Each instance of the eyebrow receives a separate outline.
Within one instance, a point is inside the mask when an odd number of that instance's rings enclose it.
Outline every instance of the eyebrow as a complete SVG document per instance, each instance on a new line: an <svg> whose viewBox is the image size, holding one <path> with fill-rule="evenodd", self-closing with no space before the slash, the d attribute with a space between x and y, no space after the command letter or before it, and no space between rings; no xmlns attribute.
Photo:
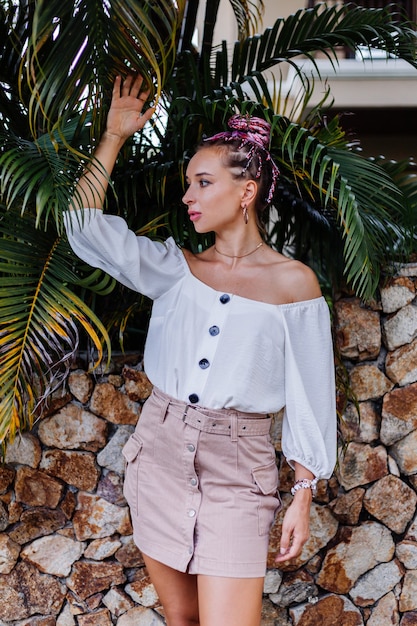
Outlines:
<svg viewBox="0 0 417 626"><path fill-rule="evenodd" d="M215 176L212 173L208 172L199 172L194 175L195 177L208 176ZM189 180L189 176L187 174L186 179L187 180Z"/></svg>

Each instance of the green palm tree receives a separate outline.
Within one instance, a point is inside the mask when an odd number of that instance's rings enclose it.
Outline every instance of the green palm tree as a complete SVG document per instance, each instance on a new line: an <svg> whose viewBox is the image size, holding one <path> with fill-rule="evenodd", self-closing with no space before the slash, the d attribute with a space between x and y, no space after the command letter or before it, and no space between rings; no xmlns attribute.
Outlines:
<svg viewBox="0 0 417 626"><path fill-rule="evenodd" d="M114 76L139 71L148 83L158 104L152 127L126 143L115 169L107 209L124 216L132 229L160 237L171 231L179 242L196 248L207 245L210 237L197 237L189 228L181 202L185 164L202 135L222 128L233 111L251 112L266 117L274 127L271 151L282 172L273 208L267 217L271 244L311 263L327 283L344 280L362 297L371 297L379 283L380 269L388 255L397 256L408 238L403 219L416 213L415 182L406 177L403 168L362 158L348 141L337 118L326 124L324 115L331 98L326 98L306 116L314 84L295 61L305 57L314 63L317 51L325 54L336 67L338 46L379 48L416 66L415 33L411 24L399 21L388 9L368 10L353 5L319 6L300 10L257 35L263 5L245 0L231 0L238 28L237 42L213 46L213 32L219 12L219 0L206 2L201 45L194 43L199 0L102 0L77 0L71 3L54 0L4 0L0 7L0 190L2 199L0 229L0 443L12 440L17 431L30 427L55 386L64 379L83 328L101 360L103 343L110 354L109 325L122 333L132 312L143 311L143 302L103 274L75 259L62 232L62 212L68 205L76 179L103 130ZM279 78L272 81L268 73L286 64L294 66L301 86L294 109L290 109ZM114 302L123 302L120 312Z"/></svg>

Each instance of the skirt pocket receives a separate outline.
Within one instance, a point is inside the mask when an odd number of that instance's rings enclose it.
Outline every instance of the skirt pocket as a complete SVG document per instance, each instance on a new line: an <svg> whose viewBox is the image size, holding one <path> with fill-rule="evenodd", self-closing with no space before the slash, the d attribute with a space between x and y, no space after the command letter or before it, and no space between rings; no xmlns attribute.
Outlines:
<svg viewBox="0 0 417 626"><path fill-rule="evenodd" d="M260 535L268 534L274 521L275 516L281 505L281 501L278 492L278 469L275 460L266 465L257 467L252 469L252 477L257 487L259 496L258 511L258 529Z"/></svg>
<svg viewBox="0 0 417 626"><path fill-rule="evenodd" d="M132 513L136 516L138 515L138 474L143 443L138 437L135 432L128 440L122 450L122 454L126 460L126 467L123 491L125 498L128 503Z"/></svg>

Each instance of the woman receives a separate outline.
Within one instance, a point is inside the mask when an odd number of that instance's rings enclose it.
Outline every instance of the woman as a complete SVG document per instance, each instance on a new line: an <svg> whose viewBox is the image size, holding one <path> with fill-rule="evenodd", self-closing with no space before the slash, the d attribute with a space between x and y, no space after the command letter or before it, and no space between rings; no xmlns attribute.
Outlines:
<svg viewBox="0 0 417 626"><path fill-rule="evenodd" d="M145 404L136 430L123 449L128 463L124 491L131 510L135 538L162 603L168 626L258 626L260 620L269 531L280 505L275 454L269 436L270 414L284 407L283 452L296 473L292 501L284 517L278 564L298 556L308 537L310 504L317 479L330 477L335 463L335 416L332 348L328 310L315 276L309 268L270 249L261 238L260 215L273 196L278 171L269 154L269 127L263 119L232 117L232 130L204 140L187 167L187 190L183 199L194 227L198 233L215 232L215 245L198 254L178 248L170 237L164 245L133 234L121 218L101 213L109 177L123 142L149 120L154 110L141 111L149 95L142 90L142 79L129 77L122 83L120 76L115 82L106 130L95 154L95 162L81 176L72 203L78 214L66 213L67 232L74 251L87 262L103 269L126 285L154 299L145 353L145 368L155 390Z"/></svg>

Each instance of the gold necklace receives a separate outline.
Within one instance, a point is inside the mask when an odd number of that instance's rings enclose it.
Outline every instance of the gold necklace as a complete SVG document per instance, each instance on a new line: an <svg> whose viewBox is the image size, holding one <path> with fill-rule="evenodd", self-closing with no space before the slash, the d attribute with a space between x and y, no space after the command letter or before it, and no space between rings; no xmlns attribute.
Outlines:
<svg viewBox="0 0 417 626"><path fill-rule="evenodd" d="M226 257L236 259L242 258L250 255L257 251L263 244L262 240L253 250L245 254L241 255L231 255L224 253L220 252L216 247L216 245L214 245L214 250L219 254Z"/></svg>

